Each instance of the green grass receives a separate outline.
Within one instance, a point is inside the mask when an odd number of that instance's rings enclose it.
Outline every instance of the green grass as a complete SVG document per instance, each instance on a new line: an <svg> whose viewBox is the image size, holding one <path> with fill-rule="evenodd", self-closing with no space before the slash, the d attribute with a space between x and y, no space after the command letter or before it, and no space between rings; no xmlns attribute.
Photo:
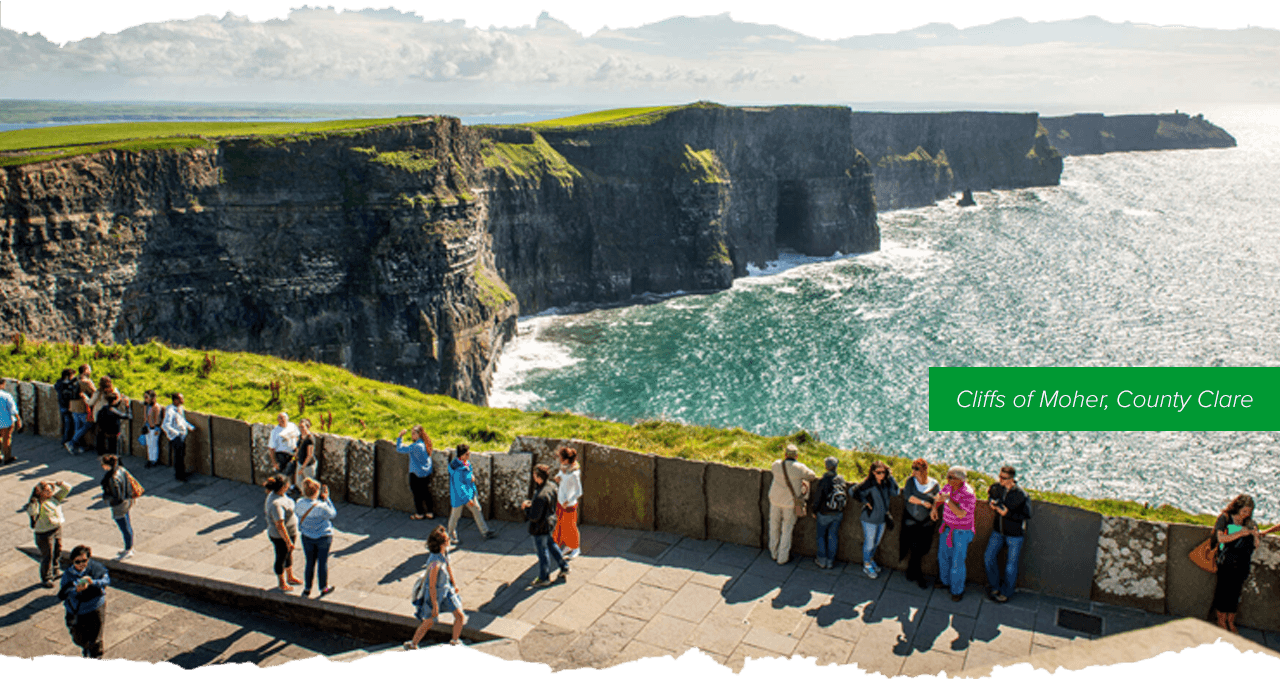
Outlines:
<svg viewBox="0 0 1280 679"><path fill-rule="evenodd" d="M695 183L723 183L728 181L728 172L724 167L714 149L694 150L690 145L685 144L683 160L680 166L683 171L690 176Z"/></svg>
<svg viewBox="0 0 1280 679"><path fill-rule="evenodd" d="M649 124L662 118L667 113L683 107L679 106L654 106L613 109L593 112L528 124L520 126L535 129L557 129L592 126L611 125Z"/></svg>
<svg viewBox="0 0 1280 679"><path fill-rule="evenodd" d="M12 166L110 150L140 151L160 149L213 147L213 139L244 136L285 137L351 132L376 126L411 121L420 118L385 118L324 121L306 123L292 122L142 122L75 125L17 130L0 133L0 166ZM379 162L396 163L401 159L387 159Z"/></svg>
<svg viewBox="0 0 1280 679"><path fill-rule="evenodd" d="M513 177L534 180L540 183L543 176L553 178L563 186L569 186L582 177L581 172L570 163L541 136L535 133L533 142L529 144L495 142L487 140L482 150L482 161L487 168L502 170Z"/></svg>
<svg viewBox="0 0 1280 679"><path fill-rule="evenodd" d="M868 451L838 449L801 430L785 436L761 436L738 428L724 429L653 420L630 423L611 422L563 412L530 412L470 405L445 396L427 395L413 389L363 378L337 367L309 362L295 362L249 353L176 349L154 342L143 345L75 345L24 341L19 351L14 343L0 344L0 376L53 383L63 368L88 362L97 378L109 374L124 394L137 399L147 388L165 394L180 390L192 410L267 424L281 408L297 419L299 396L305 400L307 417L332 412L334 433L366 439L393 438L399 430L420 422L438 446L451 447L465 441L478 450L505 450L518 435L579 439L659 455L766 469L790 442L801 448L801 462L820 472L825 456L841 459L840 472L849 480L863 479L872 460L885 460L901 482L910 473L910 460ZM1190 514L1168 506L1152 508L1119 500L1087 500L1063 494L1029 490L1033 498L1108 514L1153 520L1211 525L1215 516ZM978 473L972 481L981 498L993 478ZM282 382L281 403L271 403L270 382ZM943 478L948 464L935 460L930 469L935 478ZM202 371L206 354L215 362L212 371Z"/></svg>

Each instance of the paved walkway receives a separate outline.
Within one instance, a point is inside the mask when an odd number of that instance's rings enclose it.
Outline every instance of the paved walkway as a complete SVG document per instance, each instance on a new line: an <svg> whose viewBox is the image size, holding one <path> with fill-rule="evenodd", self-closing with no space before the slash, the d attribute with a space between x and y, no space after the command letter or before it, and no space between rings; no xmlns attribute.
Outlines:
<svg viewBox="0 0 1280 679"><path fill-rule="evenodd" d="M1010 662L1092 637L1056 625L1059 607L1101 616L1106 635L1166 623L1170 618L1128 609L1025 593L1003 606L988 602L973 588L959 604L939 590L922 590L896 573L869 581L857 566L820 571L807 559L778 567L759 549L657 533L583 526L583 556L573 561L567 582L543 589L529 588L538 568L524 525L493 522L499 538L483 541L467 519L460 528L462 546L452 557L465 606L534 626L517 642L485 645L494 654L549 664L554 668L605 667L637 658L675 654L696 646L736 670L747 657L806 655L825 663L852 663L887 675L950 672ZM140 553L204 563L208 569L229 568L268 574L273 558L262 515L263 490L230 481L196 476L187 484L175 483L168 469L142 470L139 461L128 465L148 490L132 514ZM425 562L424 536L438 521L416 522L391 510L339 505L330 581L347 597L400 602L400 614L412 613L407 592ZM119 544L119 534L98 496L101 471L93 457L70 457L51 440L23 435L16 437L15 452L24 462L0 468L0 500L15 508L24 504L35 480L46 478L66 479L76 488L65 508L64 546L85 542ZM37 579L35 563L0 561L0 573L14 588ZM10 544L30 543L26 514L16 513L5 515ZM1246 631L1246 637L1280 649L1280 635ZM0 616L13 609L6 596L0 600Z"/></svg>

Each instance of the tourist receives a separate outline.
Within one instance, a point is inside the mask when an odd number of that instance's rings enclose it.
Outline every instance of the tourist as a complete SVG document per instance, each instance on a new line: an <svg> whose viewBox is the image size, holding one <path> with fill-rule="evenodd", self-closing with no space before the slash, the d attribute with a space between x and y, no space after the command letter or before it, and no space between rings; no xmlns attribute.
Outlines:
<svg viewBox="0 0 1280 679"><path fill-rule="evenodd" d="M296 459L295 454L300 434L298 427L290 422L286 412L280 412L277 416L277 425L272 430L269 437L268 447L274 454L275 471L291 478L296 470Z"/></svg>
<svg viewBox="0 0 1280 679"><path fill-rule="evenodd" d="M329 487L311 478L307 478L302 481L303 498L297 501L294 511L300 515L299 524L305 560L304 575L305 582L302 596L309 596L318 568L320 595L324 596L334 591L334 587L328 585L328 572L327 563L333 539L332 519L336 517L336 509L329 497Z"/></svg>
<svg viewBox="0 0 1280 679"><path fill-rule="evenodd" d="M534 493L532 499L523 502L522 507L529 525L528 529L533 541L539 564L539 575L531 584L536 587L548 584L552 560L559 566L559 578L564 579L569 572L569 567L557 545L550 538L555 518L554 510L557 500L557 486L549 482L550 472L548 465L538 464L533 471Z"/></svg>
<svg viewBox="0 0 1280 679"><path fill-rule="evenodd" d="M169 441L171 459L176 481L185 482L188 476L185 465L186 436L197 428L187 420L184 407L185 401L183 394L175 392L172 396L172 404L166 410L161 426Z"/></svg>
<svg viewBox="0 0 1280 679"><path fill-rule="evenodd" d="M78 544L71 552L71 567L62 574L58 598L63 601L66 613L65 622L75 644L82 648L82 656L86 658L101 658L104 652L103 637L105 617L105 590L110 583L109 574L103 565L92 560L90 547Z"/></svg>
<svg viewBox="0 0 1280 679"><path fill-rule="evenodd" d="M478 495L473 472L469 460L469 447L466 443L457 445L455 457L449 464L451 510L448 525L448 533L451 545L461 544L457 532L457 524L464 508L469 509L477 525L478 530L485 539L496 537L497 533L489 529L483 517L483 512L478 500Z"/></svg>
<svg viewBox="0 0 1280 679"><path fill-rule="evenodd" d="M460 645L461 632L466 621L455 580L447 554L450 541L444 526L436 526L427 538L428 556L426 571L421 577L420 586L415 586L415 617L421 621L415 632L411 641L405 643L406 649L417 649L420 643L442 613L451 611L453 618L451 645Z"/></svg>
<svg viewBox="0 0 1280 679"><path fill-rule="evenodd" d="M298 524L294 501L286 495L290 485L286 476L277 473L273 475L264 483L267 493L264 509L268 529L268 536L274 548L275 559L273 569L278 578L278 589L283 592L294 591L290 585L303 584L295 575L292 568L292 553L298 541Z"/></svg>
<svg viewBox="0 0 1280 679"><path fill-rule="evenodd" d="M927 462L920 457L912 462L912 474L902 485L901 496L904 501L903 528L899 535L899 556L907 559L906 579L917 584L921 588L928 587L922 568L923 559L931 547L937 528L935 520L931 519L931 511L939 489L939 483L928 476L929 470Z"/></svg>
<svg viewBox="0 0 1280 679"><path fill-rule="evenodd" d="M942 525L937 557L939 570L939 580L934 587L949 589L955 602L962 600L967 575L965 562L968 547L975 535L974 515L977 498L972 489L967 483L967 469L954 465L947 471L947 485L939 491L930 517L936 522L941 512Z"/></svg>
<svg viewBox="0 0 1280 679"><path fill-rule="evenodd" d="M159 464L159 447L162 421L164 416L164 410L157 402L157 395L155 390L147 390L144 394L144 419L143 434L147 450L147 461L144 468L151 469Z"/></svg>
<svg viewBox="0 0 1280 679"><path fill-rule="evenodd" d="M780 565L789 562L792 536L797 518L805 509L810 482L817 480L816 474L797 460L799 450L794 444L788 444L785 450L785 457L772 464L772 483L769 493L770 508L769 525L769 549L772 558Z"/></svg>
<svg viewBox="0 0 1280 679"><path fill-rule="evenodd" d="M92 381L92 370L90 365L83 364L79 366L77 376L75 380L76 387L74 396L70 404L70 409L75 426L71 441L65 445L69 453L75 455L86 451L81 440L90 427L90 412L88 404L95 391Z"/></svg>
<svg viewBox="0 0 1280 679"><path fill-rule="evenodd" d="M61 539L64 516L61 506L71 491L71 485L62 481L43 481L35 484L26 508L37 547L41 556L40 573L42 586L51 589L55 587L54 579L57 575L62 544Z"/></svg>
<svg viewBox="0 0 1280 679"><path fill-rule="evenodd" d="M556 524L552 538L561 549L566 560L580 556L580 535L578 529L578 503L583 493L581 479L581 473L577 460L577 452L571 447L561 447L558 453L560 462L559 470L555 477L558 487L558 501L556 507Z"/></svg>
<svg viewBox="0 0 1280 679"><path fill-rule="evenodd" d="M988 489L988 501L996 516L984 555L984 565L988 581L988 597L999 603L1006 603L1014 594L1019 566L1020 553L1024 542L1024 522L1031 517L1030 497L1016 484L1016 469L1011 466L1003 466L1000 471L998 481ZM1007 544L1006 565L1002 576L998 568L997 557L1000 549Z"/></svg>
<svg viewBox="0 0 1280 679"><path fill-rule="evenodd" d="M873 580L880 574L881 570L874 560L874 555L887 529L892 528L893 520L889 510L889 500L898 494L899 487L888 465L878 460L871 463L867 478L857 486L849 491L851 499L862 505L861 522L864 537L862 553L864 574Z"/></svg>
<svg viewBox="0 0 1280 679"><path fill-rule="evenodd" d="M409 475L408 480L414 503L415 513L409 517L414 520L434 519L433 501L430 483L430 477L433 470L432 451L432 442L421 425L412 426L411 442L407 445L402 441L407 430L401 430L396 441L396 450L400 453L409 456ZM453 533L457 521L451 515L449 531Z"/></svg>
<svg viewBox="0 0 1280 679"><path fill-rule="evenodd" d="M76 427L75 420L71 411L72 403L78 394L77 384L74 378L76 372L70 368L62 369L61 378L55 382L54 387L60 413L62 431L61 444L71 452L70 446Z"/></svg>
<svg viewBox="0 0 1280 679"><path fill-rule="evenodd" d="M1213 530L1213 541L1217 546L1217 580L1213 598L1213 608L1219 626L1234 633L1238 632L1235 622L1244 582L1249 575L1252 555L1262 536L1280 529L1280 524L1265 531L1260 531L1253 518L1254 500L1250 495L1242 494L1234 498L1218 517Z"/></svg>
<svg viewBox="0 0 1280 679"><path fill-rule="evenodd" d="M119 454L119 437L121 429L121 422L132 416L128 410L128 400L116 390L111 377L103 376L99 381L99 387L89 404L96 427L95 443L98 456Z"/></svg>
<svg viewBox="0 0 1280 679"><path fill-rule="evenodd" d="M824 462L826 472L817 484L815 502L817 551L815 562L819 568L828 569L833 567L838 545L839 530L844 516L845 505L848 497L846 480L837 474L838 460L834 457L827 457Z"/></svg>
<svg viewBox="0 0 1280 679"><path fill-rule="evenodd" d="M294 482L297 487L302 488L304 479L318 480L318 454L316 440L311 431L312 423L309 419L304 417L298 423L300 434L296 451L297 467Z"/></svg>
<svg viewBox="0 0 1280 679"><path fill-rule="evenodd" d="M0 388L0 464L8 464L16 461L12 454L12 436L14 431L22 427L22 422L18 408L13 396Z"/></svg>
<svg viewBox="0 0 1280 679"><path fill-rule="evenodd" d="M133 557L134 534L129 513L136 499L134 495L134 485L131 481L130 474L121 464L120 457L108 453L99 460L105 473L100 483L103 490L104 502L110 507L113 519L119 528L123 537L124 549L118 554L117 559Z"/></svg>

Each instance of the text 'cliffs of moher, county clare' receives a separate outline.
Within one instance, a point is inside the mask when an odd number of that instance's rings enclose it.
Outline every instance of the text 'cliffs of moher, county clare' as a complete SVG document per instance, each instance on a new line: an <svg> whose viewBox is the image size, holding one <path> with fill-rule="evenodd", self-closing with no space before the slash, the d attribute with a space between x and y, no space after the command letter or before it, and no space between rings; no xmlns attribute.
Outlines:
<svg viewBox="0 0 1280 679"><path fill-rule="evenodd" d="M815 256L878 250L877 210L928 205L957 191L1057 185L1062 169L1061 147L1072 153L1179 146L1079 144L1106 121L1059 118L1053 126L1033 113L862 113L839 107L733 108L699 102L599 124L468 127L448 117L425 118L347 132L216 139L209 147L142 151L111 150L4 168L0 188L0 331L49 340L139 342L151 338L191 347L249 351L336 364L364 375L485 404L496 356L514 332L517 315L568 305L622 303L642 293L719 290L785 248ZM1221 136L1186 133L1200 118L1148 116L1146 124L1124 120L1110 140L1133 130L1188 147L1227 145Z"/></svg>

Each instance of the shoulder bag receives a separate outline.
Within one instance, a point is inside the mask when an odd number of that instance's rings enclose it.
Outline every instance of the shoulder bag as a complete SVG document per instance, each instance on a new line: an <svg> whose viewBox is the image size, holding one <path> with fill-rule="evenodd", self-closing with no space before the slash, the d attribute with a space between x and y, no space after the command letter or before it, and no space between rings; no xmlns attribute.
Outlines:
<svg viewBox="0 0 1280 679"><path fill-rule="evenodd" d="M1217 569L1216 550L1214 549L1212 536L1195 547L1191 551L1188 555L1189 559L1198 567L1209 573L1216 573Z"/></svg>

